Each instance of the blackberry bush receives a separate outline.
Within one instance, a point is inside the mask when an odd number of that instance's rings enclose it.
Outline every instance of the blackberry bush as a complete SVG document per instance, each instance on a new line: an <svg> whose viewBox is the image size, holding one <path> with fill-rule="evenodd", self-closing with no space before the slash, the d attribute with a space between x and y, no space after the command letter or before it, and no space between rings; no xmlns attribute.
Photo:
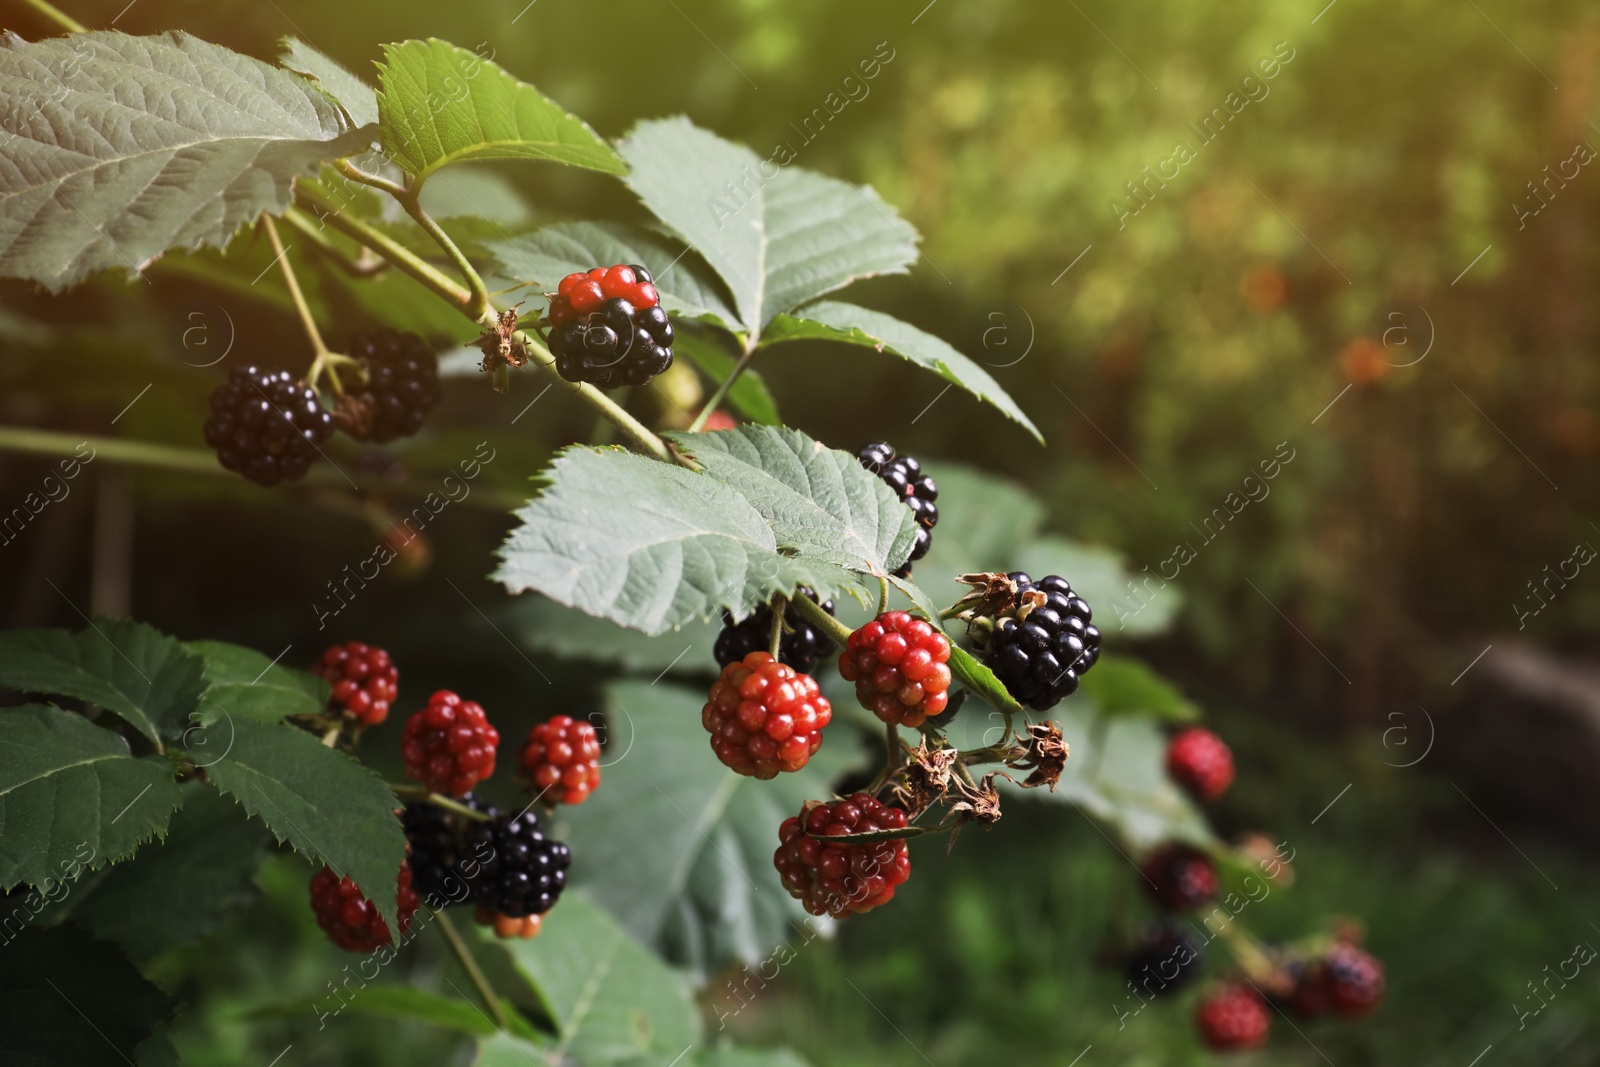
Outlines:
<svg viewBox="0 0 1600 1067"><path fill-rule="evenodd" d="M620 264L565 276L549 304L549 345L559 375L570 382L586 382L603 389L643 385L672 366L674 329L662 307L650 273L643 266Z"/></svg>
<svg viewBox="0 0 1600 1067"><path fill-rule="evenodd" d="M227 380L213 391L210 398L211 414L203 426L204 440L215 450L219 464L267 488L304 477L334 428L333 416L320 403L315 392L286 372L247 364L234 366Z"/></svg>

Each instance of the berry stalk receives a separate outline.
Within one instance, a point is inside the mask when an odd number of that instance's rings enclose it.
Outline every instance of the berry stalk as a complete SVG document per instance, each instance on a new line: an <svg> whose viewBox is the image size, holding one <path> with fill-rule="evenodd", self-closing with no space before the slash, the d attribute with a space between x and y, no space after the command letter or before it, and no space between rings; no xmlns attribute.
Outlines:
<svg viewBox="0 0 1600 1067"><path fill-rule="evenodd" d="M691 433L700 432L709 418L720 406L735 383L752 361L759 349L759 342L753 338L745 344L745 349L729 373L704 403L699 413L691 423L687 431Z"/></svg>
<svg viewBox="0 0 1600 1067"><path fill-rule="evenodd" d="M508 1022L502 1005L492 986L444 910L440 909L431 909L448 944L472 982L497 1026L503 1030L508 1029Z"/></svg>
<svg viewBox="0 0 1600 1067"><path fill-rule="evenodd" d="M307 374L307 384L314 390L322 374L330 365L355 362L328 349L322 337L303 293L271 216L264 214L260 220L275 254L275 261L283 273L291 298L314 352L314 360ZM343 394L343 387L336 372L330 375L335 394Z"/></svg>
<svg viewBox="0 0 1600 1067"><path fill-rule="evenodd" d="M846 646L852 631L848 626L822 609L821 605L806 596L798 596L790 602L806 619L823 632L837 645L841 647Z"/></svg>

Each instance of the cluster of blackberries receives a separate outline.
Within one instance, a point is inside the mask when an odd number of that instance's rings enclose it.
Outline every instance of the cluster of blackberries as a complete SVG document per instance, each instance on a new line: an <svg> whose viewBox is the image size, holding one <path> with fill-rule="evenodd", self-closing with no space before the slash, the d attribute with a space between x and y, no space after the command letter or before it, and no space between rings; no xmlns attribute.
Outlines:
<svg viewBox="0 0 1600 1067"><path fill-rule="evenodd" d="M266 487L302 478L335 428L332 415L321 406L314 391L296 380L288 371L269 369L250 364L234 366L227 380L210 395L211 413L203 428L205 441L216 451L220 465Z"/></svg>
<svg viewBox="0 0 1600 1067"><path fill-rule="evenodd" d="M341 427L359 440L383 443L416 434L442 395L436 355L420 336L387 328L353 335L346 353L362 362L367 380L346 392L354 416Z"/></svg>
<svg viewBox="0 0 1600 1067"><path fill-rule="evenodd" d="M546 914L557 903L566 883L571 854L568 845L545 837L537 816L531 810L505 814L469 795L458 802L487 818L474 819L424 800L407 803L401 820L410 846L409 861L416 891L441 906L469 902L492 915L518 919Z"/></svg>
<svg viewBox="0 0 1600 1067"><path fill-rule="evenodd" d="M222 466L266 487L302 479L336 427L358 440L382 443L416 433L441 396L436 357L421 336L384 329L353 336L348 353L360 361L365 377L349 383L335 413L324 408L314 390L287 371L248 364L233 367L227 380L210 394L211 414L203 428L204 439L215 451Z"/></svg>
<svg viewBox="0 0 1600 1067"><path fill-rule="evenodd" d="M778 661L798 672L808 674L813 671L818 660L832 655L835 645L823 632L805 618L791 602L786 606L783 617L784 631L780 639ZM741 622L735 623L730 613L723 612L723 628L714 645L714 656L720 668L743 660L751 652L769 650L773 613L771 606L763 603ZM816 603L819 597L809 588L801 587L796 592ZM835 613L834 603L830 600L819 604L829 616Z"/></svg>
<svg viewBox="0 0 1600 1067"><path fill-rule="evenodd" d="M650 273L642 266L620 264L567 275L559 284L557 293L550 301L548 316L551 326L548 342L558 374L570 382L586 382L601 388L643 385L672 366L674 329L662 307Z"/></svg>
<svg viewBox="0 0 1600 1067"><path fill-rule="evenodd" d="M1007 576L1016 586L1018 608L996 620L984 661L1019 703L1043 712L1077 690L1081 675L1091 668L1100 656L1101 632L1091 624L1092 612L1087 602L1075 594L1065 578L1053 574L1036 583L1024 572L1014 572ZM1034 591L1043 595L1043 604L1032 604Z"/></svg>
<svg viewBox="0 0 1600 1067"><path fill-rule="evenodd" d="M924 557L931 546L931 532L938 520L937 487L932 478L922 473L919 461L911 456L897 456L896 452L887 442L877 442L864 447L856 456L862 465L880 477L910 508L917 523L916 541L906 563L897 574L902 577L910 576L912 562Z"/></svg>

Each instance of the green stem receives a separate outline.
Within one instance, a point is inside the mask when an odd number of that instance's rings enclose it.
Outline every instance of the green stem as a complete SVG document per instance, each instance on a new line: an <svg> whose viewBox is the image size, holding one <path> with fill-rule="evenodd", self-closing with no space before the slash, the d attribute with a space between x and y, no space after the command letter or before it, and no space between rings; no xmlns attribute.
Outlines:
<svg viewBox="0 0 1600 1067"><path fill-rule="evenodd" d="M472 302L472 293L386 234L356 217L346 214L303 186L296 185L296 201L314 216L374 251L395 266L466 314ZM468 315L476 321L479 317Z"/></svg>
<svg viewBox="0 0 1600 1067"><path fill-rule="evenodd" d="M325 371L335 368L329 375L335 394L343 395L343 387L336 369L339 364L358 365L355 359L332 352L325 344L303 293L271 216L263 214L262 223L276 257L275 261L284 275L294 306L313 349L314 360L306 375L307 384L314 389Z"/></svg>
<svg viewBox="0 0 1600 1067"><path fill-rule="evenodd" d="M218 464L213 453L193 449L106 437L77 435L16 427L0 427L0 452L13 452L54 457L82 457L78 449L85 444L91 449L90 459L104 459L114 462L156 467L192 473L227 474Z"/></svg>
<svg viewBox="0 0 1600 1067"><path fill-rule="evenodd" d="M770 634L769 647L770 654L775 658L779 657L779 652L784 625L785 597L779 596L773 599L771 606L773 616Z"/></svg>
<svg viewBox="0 0 1600 1067"><path fill-rule="evenodd" d="M554 358L538 337L519 331L518 338L523 340L531 361L590 405L611 422L632 446L656 459L666 462L675 462L691 469L699 469L697 465L669 449L665 441L591 384L583 383L574 387L559 376L554 368Z"/></svg>
<svg viewBox="0 0 1600 1067"><path fill-rule="evenodd" d="M852 632L846 624L823 610L819 604L804 596L798 596L790 602L811 622L820 628L838 645L842 647L846 645Z"/></svg>
<svg viewBox="0 0 1600 1067"><path fill-rule="evenodd" d="M890 591L890 584L886 577L880 575L878 578L880 585L880 594L878 606L878 616L888 612Z"/></svg>
<svg viewBox="0 0 1600 1067"><path fill-rule="evenodd" d="M29 6L39 13L63 28L68 32L77 33L88 32L87 27L58 9L46 0L26 0Z"/></svg>
<svg viewBox="0 0 1600 1067"><path fill-rule="evenodd" d="M471 980L498 1027L503 1030L508 1029L508 1022L502 1005L492 986L444 910L434 910L434 914L445 937L456 957Z"/></svg>
<svg viewBox="0 0 1600 1067"><path fill-rule="evenodd" d="M688 428L688 432L699 432L711 415L721 404L737 380L749 365L759 349L759 345L753 339L745 345L744 351L729 373L703 405L700 411Z"/></svg>
<svg viewBox="0 0 1600 1067"><path fill-rule="evenodd" d="M373 276L389 268L389 262L370 254L370 250L362 246L359 257L352 257L312 223L300 209L291 208L282 218L283 222L293 228L350 276L359 278Z"/></svg>

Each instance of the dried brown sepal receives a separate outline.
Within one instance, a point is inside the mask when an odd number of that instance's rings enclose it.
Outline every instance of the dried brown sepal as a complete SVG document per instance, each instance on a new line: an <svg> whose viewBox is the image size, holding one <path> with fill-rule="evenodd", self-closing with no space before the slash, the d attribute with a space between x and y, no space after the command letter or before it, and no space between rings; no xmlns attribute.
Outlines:
<svg viewBox="0 0 1600 1067"><path fill-rule="evenodd" d="M909 751L906 764L894 778L890 787L894 805L906 810L910 818L914 818L944 797L951 786L953 768L959 754L954 748L930 748L925 741Z"/></svg>
<svg viewBox="0 0 1600 1067"><path fill-rule="evenodd" d="M1036 588L1023 593L1018 599L1016 614L1018 619L1025 619L1032 611L1044 607L1047 602L1047 594Z"/></svg>
<svg viewBox="0 0 1600 1067"><path fill-rule="evenodd" d="M332 415L335 425L348 436L357 440L366 440L370 434L375 413L373 400L370 394L365 393L345 392L337 396L337 403Z"/></svg>
<svg viewBox="0 0 1600 1067"><path fill-rule="evenodd" d="M1025 789L1046 786L1053 792L1070 755L1070 748L1063 738L1059 725L1050 720L1029 725L1020 756L1006 763L1012 768L1032 771L1021 784Z"/></svg>
<svg viewBox="0 0 1600 1067"><path fill-rule="evenodd" d="M946 823L951 816L959 818L958 833L961 825L968 823L992 825L1001 819L1000 796L994 784L998 772L990 772L975 783L969 783L961 777L952 778L951 786L958 798L949 808ZM955 832L950 843L953 848Z"/></svg>
<svg viewBox="0 0 1600 1067"><path fill-rule="evenodd" d="M485 356L480 368L486 373L492 374L502 366L520 367L527 362L529 354L525 342L517 336L521 303L498 314L494 328L484 333L476 343Z"/></svg>
<svg viewBox="0 0 1600 1067"><path fill-rule="evenodd" d="M1011 613L1017 606L1017 586L1006 574L993 572L975 572L957 576L957 581L973 587L973 591L963 596L955 605L963 617L996 616Z"/></svg>

